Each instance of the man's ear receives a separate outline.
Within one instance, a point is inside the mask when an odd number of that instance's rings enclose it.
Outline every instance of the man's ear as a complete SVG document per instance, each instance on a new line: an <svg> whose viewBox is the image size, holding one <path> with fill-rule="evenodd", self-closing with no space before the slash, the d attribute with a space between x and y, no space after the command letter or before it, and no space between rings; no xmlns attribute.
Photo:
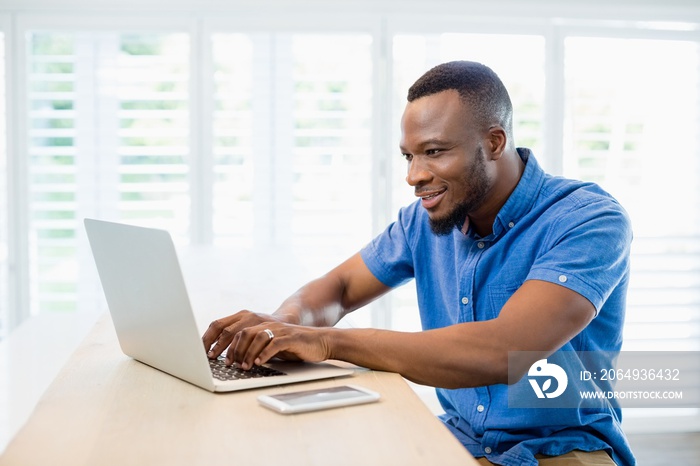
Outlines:
<svg viewBox="0 0 700 466"><path fill-rule="evenodd" d="M487 141L487 146L489 153L489 158L492 160L498 160L506 149L507 143L507 136L505 130L500 126L493 126L488 130Z"/></svg>

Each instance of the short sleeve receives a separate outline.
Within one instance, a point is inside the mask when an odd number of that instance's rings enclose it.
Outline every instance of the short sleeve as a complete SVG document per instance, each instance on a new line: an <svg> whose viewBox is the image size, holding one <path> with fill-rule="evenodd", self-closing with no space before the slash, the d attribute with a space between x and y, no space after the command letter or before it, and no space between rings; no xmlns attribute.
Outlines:
<svg viewBox="0 0 700 466"><path fill-rule="evenodd" d="M385 231L375 238L360 251L363 261L376 278L388 287L397 287L414 277L413 255L406 234L407 230L415 220L415 205L400 209L397 220L388 226Z"/></svg>
<svg viewBox="0 0 700 466"><path fill-rule="evenodd" d="M559 217L556 226L546 241L549 250L539 256L529 272L527 279L536 279L550 282L564 286L584 296L595 306L597 314L612 292L629 272L629 255L632 236L630 221L624 209L612 199L604 199L574 208Z"/></svg>

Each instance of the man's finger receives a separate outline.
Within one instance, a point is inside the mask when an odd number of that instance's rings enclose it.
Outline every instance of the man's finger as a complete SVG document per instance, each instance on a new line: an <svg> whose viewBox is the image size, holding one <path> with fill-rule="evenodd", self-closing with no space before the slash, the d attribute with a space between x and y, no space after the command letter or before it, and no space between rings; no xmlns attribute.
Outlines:
<svg viewBox="0 0 700 466"><path fill-rule="evenodd" d="M219 339L222 332L228 327L234 324L238 319L237 314L235 314L230 316L216 320L210 323L202 338L205 349L208 352L213 344Z"/></svg>
<svg viewBox="0 0 700 466"><path fill-rule="evenodd" d="M253 365L257 364L256 361L259 357L260 353L271 345L274 338L274 333L267 327L258 330L247 350L243 360L243 368L247 370L253 367Z"/></svg>

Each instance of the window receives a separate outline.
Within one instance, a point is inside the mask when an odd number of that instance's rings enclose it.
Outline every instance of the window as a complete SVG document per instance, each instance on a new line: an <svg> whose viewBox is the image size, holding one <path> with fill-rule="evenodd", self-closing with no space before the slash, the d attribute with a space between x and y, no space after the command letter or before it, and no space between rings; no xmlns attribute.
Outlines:
<svg viewBox="0 0 700 466"><path fill-rule="evenodd" d="M371 218L368 214L371 210L371 136L372 86L371 37L367 35L305 36L297 35L292 38L294 92L293 111L292 186L293 193L291 235L300 246L324 247L344 250L348 256L366 242L371 230Z"/></svg>
<svg viewBox="0 0 700 466"><path fill-rule="evenodd" d="M255 110L265 114L258 119L264 121L267 111L266 99L255 98L253 83L270 80L265 73L268 63L264 60L258 67L254 67L254 37L242 34L213 34L211 40L214 68L213 87L215 106L213 112L213 163L214 169L213 216L214 237L220 241L225 238L235 238L239 241L244 240L249 244L253 242L254 228L255 198L264 197L269 186L260 170L255 171L256 161L254 143L267 143L269 138L254 138ZM260 194L254 193L254 186L261 186ZM255 180L257 172L262 180Z"/></svg>
<svg viewBox="0 0 700 466"><path fill-rule="evenodd" d="M318 273L359 249L369 238L371 230L371 183L372 37L365 34L256 34L214 33L212 37L214 84L213 162L215 175L213 199L214 239L219 244L241 244L272 245L291 248L298 259ZM338 55L338 46L345 52Z"/></svg>
<svg viewBox="0 0 700 466"><path fill-rule="evenodd" d="M188 228L188 109L189 37L184 34L155 34L32 31L27 34L28 75L27 96L28 118L27 153L29 197L29 229L31 301L31 313L74 311L81 307L90 308L102 300L95 295L93 270L82 233L82 217L94 216L131 221L149 221L183 236Z"/></svg>
<svg viewBox="0 0 700 466"><path fill-rule="evenodd" d="M213 242L231 252L224 280L234 285L258 277L275 289L258 292L235 290L225 301L234 305L248 299L247 293L253 295L249 301L260 302L259 294L278 294L277 281L287 281L284 277L295 276L294 283L282 283L281 288L297 287L348 257L370 239L371 229L372 108L373 90L372 36L362 33L239 33L216 31L210 35L213 77L211 103L204 106L212 108L213 224ZM369 318L367 313L352 316L352 322ZM265 305L274 306L280 303L263 301ZM253 259L250 250L258 251Z"/></svg>
<svg viewBox="0 0 700 466"><path fill-rule="evenodd" d="M700 346L700 156L697 143L700 138L700 47L696 41L570 37L565 40L566 120L564 169L568 176L597 182L616 196L631 216L634 232L632 268L625 333L625 348L632 350L699 350Z"/></svg>
<svg viewBox="0 0 700 466"><path fill-rule="evenodd" d="M115 70L118 77L115 81L117 102L116 141L117 191L119 195L117 202L118 218L127 221L152 222L181 236L186 236L190 223L189 165L191 156L189 148L190 90L189 35L182 33L166 34L115 34L118 50Z"/></svg>

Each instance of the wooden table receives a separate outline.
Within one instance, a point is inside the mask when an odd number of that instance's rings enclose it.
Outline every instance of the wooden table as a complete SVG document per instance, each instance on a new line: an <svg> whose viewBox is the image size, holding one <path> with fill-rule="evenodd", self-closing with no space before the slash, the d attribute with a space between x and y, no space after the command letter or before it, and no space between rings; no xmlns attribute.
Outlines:
<svg viewBox="0 0 700 466"><path fill-rule="evenodd" d="M224 394L213 394L130 359L121 353L109 317L99 321L44 395L27 423L10 443L0 458L0 466L59 465L205 465L216 464L245 465L476 465L476 461L429 410L399 375L359 369L350 377ZM259 406L256 400L257 395L346 384L350 382L375 390L383 396L378 403L293 415L281 415Z"/></svg>

